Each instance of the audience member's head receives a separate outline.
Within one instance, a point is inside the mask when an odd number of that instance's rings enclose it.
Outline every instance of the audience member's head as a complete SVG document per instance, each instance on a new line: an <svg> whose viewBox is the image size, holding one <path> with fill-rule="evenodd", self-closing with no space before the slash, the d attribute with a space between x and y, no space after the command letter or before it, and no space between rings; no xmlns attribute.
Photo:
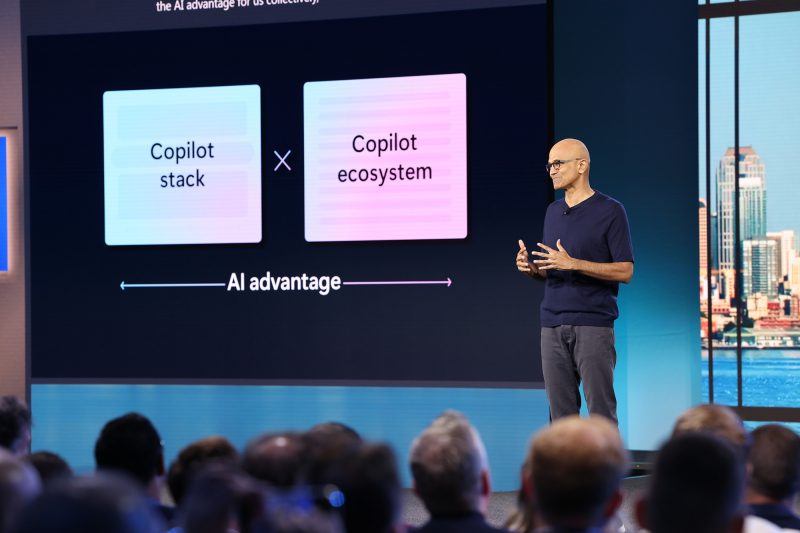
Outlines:
<svg viewBox="0 0 800 533"><path fill-rule="evenodd" d="M69 465L63 458L56 454L48 451L38 451L25 457L25 461L31 464L37 472L44 486L49 485L52 481L71 477L73 472Z"/></svg>
<svg viewBox="0 0 800 533"><path fill-rule="evenodd" d="M800 489L800 437L788 428L775 424L768 424L755 429L752 433L752 441L748 459L750 474L748 481L748 500L758 500L750 503L788 503Z"/></svg>
<svg viewBox="0 0 800 533"><path fill-rule="evenodd" d="M477 431L462 414L454 411L447 411L434 420L415 440L412 445L410 460L415 489L431 516L436 517L456 516L472 512L479 512L485 514L490 488L488 465L485 448Z"/></svg>
<svg viewBox="0 0 800 533"><path fill-rule="evenodd" d="M21 457L29 453L31 441L31 414L29 409L25 403L13 396L3 396L0 400L0 447L6 449L16 456Z"/></svg>
<svg viewBox="0 0 800 533"><path fill-rule="evenodd" d="M211 436L190 444L181 450L170 466L167 475L167 483L171 494L176 505L180 505L189 487L194 475L204 466L213 462L228 462L235 463L238 459L238 453L234 446L226 438L219 436Z"/></svg>
<svg viewBox="0 0 800 533"><path fill-rule="evenodd" d="M127 479L107 474L100 474L93 477L78 477L66 479L55 482L21 514L15 533L157 533L164 530L158 518L141 495L140 489Z"/></svg>
<svg viewBox="0 0 800 533"><path fill-rule="evenodd" d="M313 485L320 485L325 483L329 471L340 459L359 447L363 442L359 434L353 428L337 422L326 422L314 426L306 432L305 436L308 458L306 472L306 483Z"/></svg>
<svg viewBox="0 0 800 533"><path fill-rule="evenodd" d="M4 449L0 449L0 533L6 533L17 515L27 502L34 498L39 492L41 488L40 481L36 472L31 466L20 460Z"/></svg>
<svg viewBox="0 0 800 533"><path fill-rule="evenodd" d="M247 445L242 458L242 467L244 471L254 478L264 481L275 487L290 488L298 484L304 476L304 468L307 461L307 441L301 433L290 432L262 435Z"/></svg>
<svg viewBox="0 0 800 533"><path fill-rule="evenodd" d="M738 415L729 407L713 404L702 404L689 409L678 418L673 429L673 436L693 432L700 432L712 434L727 441L734 446L740 449L745 455L749 446L749 435Z"/></svg>
<svg viewBox="0 0 800 533"><path fill-rule="evenodd" d="M548 526L560 528L579 528L602 527L615 512L622 500L621 483L629 465L629 459L616 426L603 417L595 416L581 419L578 415L559 419L535 435L531 443L527 460L530 465L530 480L533 502L540 517Z"/></svg>
<svg viewBox="0 0 800 533"><path fill-rule="evenodd" d="M149 419L137 413L130 413L107 422L103 428L96 442L94 452L97 470L112 470L125 473L137 481L145 488L151 488L155 479L164 473L163 452L161 439L157 431Z"/></svg>
<svg viewBox="0 0 800 533"><path fill-rule="evenodd" d="M740 530L743 524L744 512L741 501L744 483L744 473L739 450L728 441L710 433L691 431L674 437L663 446L656 460L648 496L637 505L637 518L641 525L653 533L724 533Z"/></svg>
<svg viewBox="0 0 800 533"><path fill-rule="evenodd" d="M350 443L358 443L362 442L361 436L351 427L345 424L338 422L329 421L314 425L307 431L307 435L314 437L318 437L325 440L337 440L346 441Z"/></svg>
<svg viewBox="0 0 800 533"><path fill-rule="evenodd" d="M205 465L197 472L182 504L181 511L181 519L184 533L224 533L233 530L243 533L254 531L253 526L263 520L265 511L264 496L258 483L240 471L235 464L217 462Z"/></svg>
<svg viewBox="0 0 800 533"><path fill-rule="evenodd" d="M350 533L386 533L392 531L398 523L401 505L401 485L395 456L390 447L384 444L364 444L357 449L346 455L334 468L328 481L338 487L345 496L345 501L341 513L346 531Z"/></svg>

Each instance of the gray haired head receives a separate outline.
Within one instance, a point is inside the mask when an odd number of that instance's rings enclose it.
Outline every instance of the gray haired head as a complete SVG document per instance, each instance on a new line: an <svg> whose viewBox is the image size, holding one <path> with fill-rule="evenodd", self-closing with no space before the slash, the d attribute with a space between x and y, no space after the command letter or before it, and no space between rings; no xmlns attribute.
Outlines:
<svg viewBox="0 0 800 533"><path fill-rule="evenodd" d="M463 414L450 410L437 417L412 443L410 462L416 491L432 516L444 516L462 514L466 512L482 511L481 505L488 488L488 465L485 448L479 434Z"/></svg>

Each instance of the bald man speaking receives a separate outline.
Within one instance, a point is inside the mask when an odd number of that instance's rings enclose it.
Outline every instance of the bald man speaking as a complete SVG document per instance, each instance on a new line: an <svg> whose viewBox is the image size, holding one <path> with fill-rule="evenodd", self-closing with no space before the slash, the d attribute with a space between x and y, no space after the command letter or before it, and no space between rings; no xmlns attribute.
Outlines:
<svg viewBox="0 0 800 533"><path fill-rule="evenodd" d="M617 423L616 398L613 386L613 373L616 361L613 326L618 314L617 298L619 283L627 283L632 279L634 259L627 216L622 203L591 188L589 181L590 155L585 145L577 139L563 139L551 148L546 169L555 189L564 191L564 197L549 204L545 215L542 241L530 255L524 242L520 239L516 262L518 270L545 283L544 297L540 307L542 367L552 420L579 413L581 402L579 385L583 383L589 413L604 416Z"/></svg>

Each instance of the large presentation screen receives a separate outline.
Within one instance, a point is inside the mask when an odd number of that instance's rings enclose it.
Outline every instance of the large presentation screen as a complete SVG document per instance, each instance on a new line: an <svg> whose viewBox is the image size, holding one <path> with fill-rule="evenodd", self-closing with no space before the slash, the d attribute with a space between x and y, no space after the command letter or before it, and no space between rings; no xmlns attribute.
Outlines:
<svg viewBox="0 0 800 533"><path fill-rule="evenodd" d="M539 2L440 2L437 9L420 2L352 2L338 9L331 0L289 4L264 0L120 2L121 15L74 8L82 2L53 3L35 0L22 7L26 52L26 101L30 366L32 382L230 382L533 386L542 381L538 342L538 306L542 287L515 270L518 238L534 244L540 239L543 212L552 195L543 164L547 159L549 78L547 5ZM57 31L59 15L68 31Z"/></svg>

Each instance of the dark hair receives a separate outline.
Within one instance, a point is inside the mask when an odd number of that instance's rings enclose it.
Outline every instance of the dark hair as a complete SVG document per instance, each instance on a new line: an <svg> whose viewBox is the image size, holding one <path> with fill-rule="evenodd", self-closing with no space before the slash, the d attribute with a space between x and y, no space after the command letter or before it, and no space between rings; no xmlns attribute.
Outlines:
<svg viewBox="0 0 800 533"><path fill-rule="evenodd" d="M313 426L305 435L308 456L305 477L306 482L312 485L323 485L326 481L330 471L338 462L342 458L357 449L363 442L359 434L349 426L336 422L326 422Z"/></svg>
<svg viewBox="0 0 800 533"><path fill-rule="evenodd" d="M304 468L307 461L307 443L302 434L295 432L264 434L248 444L244 452L242 460L242 467L244 471L254 478L264 481L276 487L287 488L293 487L301 481L304 476Z"/></svg>
<svg viewBox="0 0 800 533"><path fill-rule="evenodd" d="M93 477L73 478L58 481L53 484L21 514L15 532L20 533L157 533L163 529L156 515L141 495L140 491L127 480L106 474Z"/></svg>
<svg viewBox="0 0 800 533"><path fill-rule="evenodd" d="M356 449L349 452L332 470L328 482L339 488L344 496L344 504L340 509L345 528L348 533L382 533L387 531L396 523L401 503L401 485L395 455L388 445L381 443L363 444Z"/></svg>
<svg viewBox="0 0 800 533"><path fill-rule="evenodd" d="M663 446L658 455L654 468L647 509L650 530L654 533L721 533L728 530L741 508L744 479L744 469L739 451L730 442L711 434L691 432L674 437Z"/></svg>
<svg viewBox="0 0 800 533"><path fill-rule="evenodd" d="M31 423L31 413L28 407L25 403L13 396L3 396L0 400L0 446L10 450L25 428L30 429Z"/></svg>
<svg viewBox="0 0 800 533"><path fill-rule="evenodd" d="M96 442L94 452L97 470L116 470L126 473L145 486L155 477L163 472L163 452L161 439L157 431L149 419L137 413L129 413L110 421L104 426Z"/></svg>
<svg viewBox="0 0 800 533"><path fill-rule="evenodd" d="M314 425L308 430L307 434L316 437L328 439L339 439L351 442L358 443L362 442L361 437L357 431L348 425L339 422L329 421Z"/></svg>
<svg viewBox="0 0 800 533"><path fill-rule="evenodd" d="M236 465L228 463L212 463L204 466L197 473L187 493L181 509L183 532L188 533L212 533L228 531L228 525L232 517L237 520L237 530L243 533L253 531L253 526L262 520L265 506L261 487L253 480L238 470Z"/></svg>
<svg viewBox="0 0 800 533"><path fill-rule="evenodd" d="M168 469L167 482L170 492L176 505L180 505L192 481L193 477L200 468L212 462L224 461L235 462L238 458L238 453L234 446L226 438L219 436L212 436L196 441L183 448Z"/></svg>
<svg viewBox="0 0 800 533"><path fill-rule="evenodd" d="M24 460L29 463L36 469L43 484L47 485L54 480L68 478L72 476L73 472L69 465L63 458L56 454L48 451L38 451L27 456Z"/></svg>
<svg viewBox="0 0 800 533"><path fill-rule="evenodd" d="M752 442L748 461L751 465L752 471L749 482L751 489L776 501L780 501L792 496L800 490L800 437L792 431L780 425L774 424L768 424L755 429L752 433Z"/></svg>

